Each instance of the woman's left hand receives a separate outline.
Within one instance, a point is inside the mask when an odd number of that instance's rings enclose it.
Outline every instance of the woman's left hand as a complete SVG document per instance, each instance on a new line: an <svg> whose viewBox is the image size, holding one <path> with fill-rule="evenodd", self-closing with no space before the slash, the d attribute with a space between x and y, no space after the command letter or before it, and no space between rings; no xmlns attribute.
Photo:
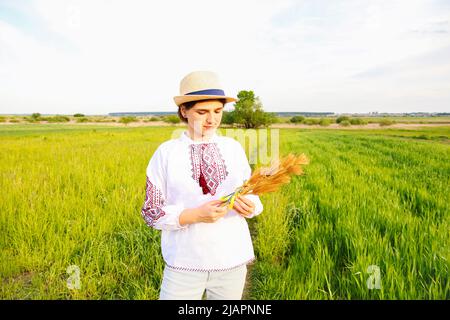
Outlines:
<svg viewBox="0 0 450 320"><path fill-rule="evenodd" d="M243 196L238 196L235 200L233 207L234 210L244 217L248 217L254 212L255 208L255 204L250 200Z"/></svg>

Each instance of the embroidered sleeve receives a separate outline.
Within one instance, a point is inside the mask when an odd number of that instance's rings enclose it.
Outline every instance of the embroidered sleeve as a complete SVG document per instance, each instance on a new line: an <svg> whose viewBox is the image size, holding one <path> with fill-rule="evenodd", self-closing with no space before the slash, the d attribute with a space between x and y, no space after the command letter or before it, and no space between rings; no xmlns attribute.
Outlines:
<svg viewBox="0 0 450 320"><path fill-rule="evenodd" d="M151 181L147 175L146 192L144 204L142 210L142 215L144 219L148 226L153 227L158 220L166 214L161 207L164 205L164 199L161 192Z"/></svg>
<svg viewBox="0 0 450 320"><path fill-rule="evenodd" d="M238 157L240 160L240 164L243 169L242 175L243 177L243 181L249 179L252 173L251 170L245 151L241 144L237 142L239 151L237 151ZM255 204L255 208L254 212L247 218L252 218L260 214L263 210L263 205L258 195L250 194L244 196Z"/></svg>
<svg viewBox="0 0 450 320"><path fill-rule="evenodd" d="M145 200L141 211L141 215L148 226L160 230L175 230L188 227L179 225L179 216L184 209L182 206L167 203L166 169L163 152L159 147L153 155L147 167L146 176Z"/></svg>

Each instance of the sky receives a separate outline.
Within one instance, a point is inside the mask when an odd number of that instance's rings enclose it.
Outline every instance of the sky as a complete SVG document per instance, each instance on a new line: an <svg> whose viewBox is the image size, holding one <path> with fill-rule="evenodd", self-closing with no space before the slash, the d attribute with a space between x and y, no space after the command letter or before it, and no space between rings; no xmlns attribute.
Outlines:
<svg viewBox="0 0 450 320"><path fill-rule="evenodd" d="M179 94L179 83L186 74L198 70L210 70L218 74L226 94L235 97L240 90L252 90L262 103L264 110L272 112L325 112L348 113L385 112L450 112L450 0L192 0L188 1L40 0L0 0L0 114L25 114L37 112L44 114L105 114L113 112L177 111L172 97ZM234 109L231 102L225 110Z"/></svg>

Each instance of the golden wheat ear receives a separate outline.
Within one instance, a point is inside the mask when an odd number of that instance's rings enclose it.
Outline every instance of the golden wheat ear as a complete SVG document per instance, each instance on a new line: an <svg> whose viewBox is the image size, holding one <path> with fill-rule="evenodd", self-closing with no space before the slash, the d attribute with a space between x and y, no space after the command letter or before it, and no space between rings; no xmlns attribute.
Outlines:
<svg viewBox="0 0 450 320"><path fill-rule="evenodd" d="M281 159L274 160L269 167L261 167L257 168L246 182L232 193L225 197L220 198L224 201L224 204L228 204L233 203L235 198L240 195L251 194L259 195L277 191L282 186L290 182L291 180L291 176L298 175L302 175L304 172L302 166L309 164L309 158L304 154L296 155L290 154Z"/></svg>

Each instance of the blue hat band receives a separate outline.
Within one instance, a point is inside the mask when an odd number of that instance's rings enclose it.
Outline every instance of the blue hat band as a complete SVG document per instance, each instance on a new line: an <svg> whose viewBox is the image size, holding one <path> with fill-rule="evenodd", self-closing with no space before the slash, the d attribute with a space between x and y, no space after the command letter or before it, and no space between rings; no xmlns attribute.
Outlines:
<svg viewBox="0 0 450 320"><path fill-rule="evenodd" d="M210 95L225 96L225 94L223 90L219 89L206 89L208 90L203 90L187 93L184 95Z"/></svg>

